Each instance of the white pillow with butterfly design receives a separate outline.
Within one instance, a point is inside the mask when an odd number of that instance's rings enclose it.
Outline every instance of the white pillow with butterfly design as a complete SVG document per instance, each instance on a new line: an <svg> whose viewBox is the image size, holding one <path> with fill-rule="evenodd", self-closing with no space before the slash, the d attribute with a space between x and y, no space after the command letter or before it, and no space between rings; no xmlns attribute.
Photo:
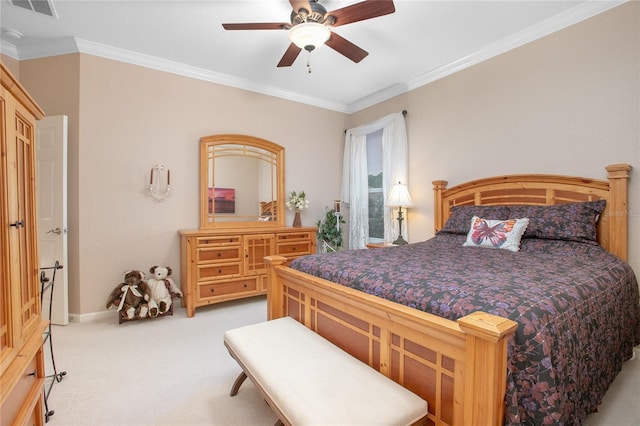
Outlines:
<svg viewBox="0 0 640 426"><path fill-rule="evenodd" d="M520 250L520 240L526 229L529 222L528 218L501 220L496 220L484 219L477 216L473 216L470 229L467 236L464 246L485 247L489 248L502 249L516 252Z"/></svg>

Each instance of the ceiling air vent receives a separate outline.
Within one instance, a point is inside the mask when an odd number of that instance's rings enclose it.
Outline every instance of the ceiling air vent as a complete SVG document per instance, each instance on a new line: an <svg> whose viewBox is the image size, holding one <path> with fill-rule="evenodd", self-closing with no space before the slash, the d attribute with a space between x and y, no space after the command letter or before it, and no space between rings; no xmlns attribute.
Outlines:
<svg viewBox="0 0 640 426"><path fill-rule="evenodd" d="M55 17L55 13L52 2L48 0L12 0L12 3L16 6L52 17Z"/></svg>

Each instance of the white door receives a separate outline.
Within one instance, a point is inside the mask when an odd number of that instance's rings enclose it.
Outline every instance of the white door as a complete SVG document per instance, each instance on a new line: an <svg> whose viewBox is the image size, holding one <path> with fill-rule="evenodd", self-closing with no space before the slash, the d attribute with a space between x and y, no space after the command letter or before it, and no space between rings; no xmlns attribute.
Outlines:
<svg viewBox="0 0 640 426"><path fill-rule="evenodd" d="M68 324L68 298L67 207L67 115L46 117L37 122L36 128L37 188L38 232L40 268L52 268L57 260L62 268L55 271L55 279L53 287L53 301L51 308L51 317L49 318L50 299L51 294L50 290L44 293L42 306L43 318L50 319L53 324L64 325ZM48 277L52 277L53 269L43 270Z"/></svg>

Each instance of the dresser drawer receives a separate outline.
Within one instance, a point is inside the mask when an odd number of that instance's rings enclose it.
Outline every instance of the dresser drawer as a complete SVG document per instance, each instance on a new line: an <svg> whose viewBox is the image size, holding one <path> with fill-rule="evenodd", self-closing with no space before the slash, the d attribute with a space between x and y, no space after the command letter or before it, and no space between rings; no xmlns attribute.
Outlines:
<svg viewBox="0 0 640 426"><path fill-rule="evenodd" d="M196 261L199 263L204 262L228 262L233 260L240 261L241 257L241 246L235 247L225 247L203 248L197 248L197 257Z"/></svg>
<svg viewBox="0 0 640 426"><path fill-rule="evenodd" d="M284 256L286 265L297 257L315 253L317 227L303 227L295 228L282 226L276 223L271 224L267 223L260 226L224 224L234 226L192 231L181 231L180 242L181 287L183 294L182 304L186 309L188 318L194 316L196 308L232 300L256 296L266 293L269 279L267 263L265 257L275 255Z"/></svg>
<svg viewBox="0 0 640 426"><path fill-rule="evenodd" d="M199 286L199 298L204 299L210 297L227 295L232 294L237 294L247 292L255 292L257 288L257 284L256 279L241 279L243 280L229 281L221 283L201 284Z"/></svg>
<svg viewBox="0 0 640 426"><path fill-rule="evenodd" d="M276 234L276 242L298 241L303 240L309 241L312 237L312 232L299 231L301 232L294 232L280 233Z"/></svg>
<svg viewBox="0 0 640 426"><path fill-rule="evenodd" d="M292 256L298 256L302 255L311 254L311 242L307 241L300 242L282 243L277 245L277 254L285 257Z"/></svg>
<svg viewBox="0 0 640 426"><path fill-rule="evenodd" d="M196 238L196 247L212 247L225 245L232 246L230 245L239 246L241 243L241 236L237 235L232 236L204 236Z"/></svg>
<svg viewBox="0 0 640 426"><path fill-rule="evenodd" d="M7 425L13 424L19 414L25 415L23 411L26 405L30 404L29 397L30 393L33 394L34 386L41 386L42 380L37 377L37 356L36 354L21 375L15 386L11 391L5 402L2 405L0 412L0 424Z"/></svg>
<svg viewBox="0 0 640 426"><path fill-rule="evenodd" d="M241 273L241 263L237 262L232 263L224 264L213 264L197 265L197 281L212 279L226 278L239 277Z"/></svg>

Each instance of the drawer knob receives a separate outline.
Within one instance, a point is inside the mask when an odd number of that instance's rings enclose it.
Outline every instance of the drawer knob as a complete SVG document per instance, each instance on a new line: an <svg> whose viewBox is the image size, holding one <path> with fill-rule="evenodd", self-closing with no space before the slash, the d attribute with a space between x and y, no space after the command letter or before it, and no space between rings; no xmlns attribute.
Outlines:
<svg viewBox="0 0 640 426"><path fill-rule="evenodd" d="M214 293L215 289L213 288L211 288L210 291L212 293Z"/></svg>
<svg viewBox="0 0 640 426"><path fill-rule="evenodd" d="M218 273L222 273L222 270L220 269L219 268Z"/></svg>

